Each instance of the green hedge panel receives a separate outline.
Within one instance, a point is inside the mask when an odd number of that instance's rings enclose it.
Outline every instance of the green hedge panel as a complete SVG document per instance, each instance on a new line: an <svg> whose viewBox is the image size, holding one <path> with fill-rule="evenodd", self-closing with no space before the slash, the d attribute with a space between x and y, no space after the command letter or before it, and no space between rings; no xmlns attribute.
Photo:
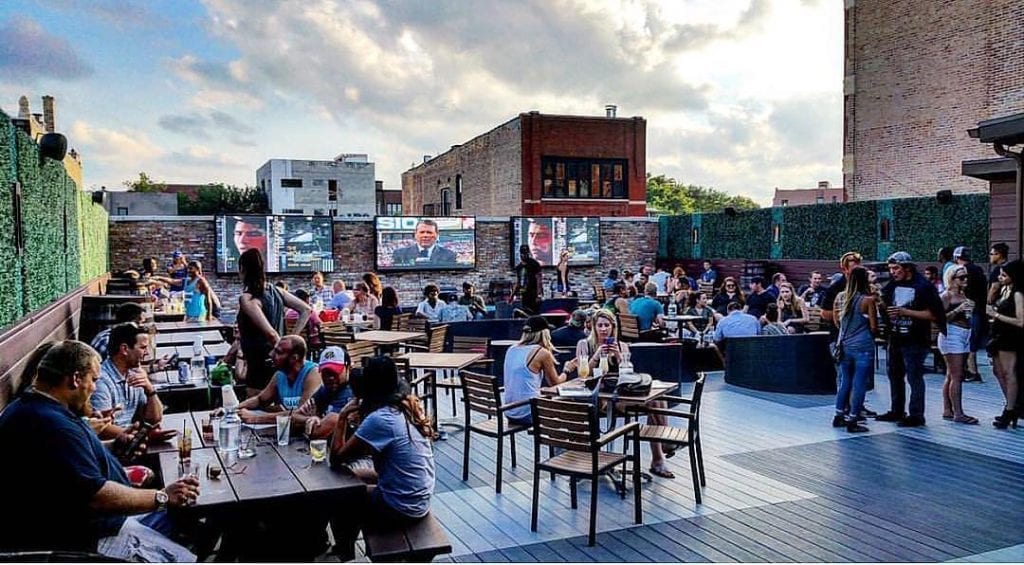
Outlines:
<svg viewBox="0 0 1024 565"><path fill-rule="evenodd" d="M109 234L108 219L108 214L102 206L92 202L91 197L88 193L77 191L79 267L79 284L83 284L107 272L108 268L108 238Z"/></svg>
<svg viewBox="0 0 1024 565"><path fill-rule="evenodd" d="M703 255L708 257L732 259L751 258L769 258L771 250L771 208L740 212L733 216L729 216L723 213L707 214L702 215L702 229L699 237Z"/></svg>
<svg viewBox="0 0 1024 565"><path fill-rule="evenodd" d="M985 194L956 195L950 204L941 204L934 198L893 199L893 236L892 249L907 251L918 261L935 261L938 247L963 245L970 246L974 253L974 259L983 262L989 245L989 196Z"/></svg>
<svg viewBox="0 0 1024 565"><path fill-rule="evenodd" d="M0 111L0 290L0 327L6 327L24 315L22 300L21 261L16 252L12 185L17 179L17 166L15 129L6 114Z"/></svg>
<svg viewBox="0 0 1024 565"><path fill-rule="evenodd" d="M665 253L661 256L687 258L692 255L692 216L687 215L683 216L663 216L659 218L659 251Z"/></svg>
<svg viewBox="0 0 1024 565"><path fill-rule="evenodd" d="M65 273L65 255L63 166L48 159L40 166L37 146L25 133L18 131L18 173L23 185L23 222L25 237L25 287L28 311L35 311L58 299L67 289Z"/></svg>
<svg viewBox="0 0 1024 565"><path fill-rule="evenodd" d="M859 252L865 257L876 257L877 247L875 202L871 201L788 207L783 208L783 243L782 256L786 259L808 259L812 260L837 258L847 251L854 250Z"/></svg>

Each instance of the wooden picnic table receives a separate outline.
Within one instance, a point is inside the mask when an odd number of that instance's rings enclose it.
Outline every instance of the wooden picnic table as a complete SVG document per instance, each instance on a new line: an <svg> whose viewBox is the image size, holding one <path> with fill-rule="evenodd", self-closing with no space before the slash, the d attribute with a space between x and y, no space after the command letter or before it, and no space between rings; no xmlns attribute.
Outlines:
<svg viewBox="0 0 1024 565"><path fill-rule="evenodd" d="M191 332L198 330L218 330L232 327L216 319L215 319L213 320L199 320L156 322L154 325L158 333Z"/></svg>
<svg viewBox="0 0 1024 565"><path fill-rule="evenodd" d="M158 332L154 339L157 346L182 345L191 345L197 336L202 336L204 344L211 344L224 342L222 334L216 330L204 330L198 331L192 330L190 331L178 331L166 333L162 333Z"/></svg>
<svg viewBox="0 0 1024 565"><path fill-rule="evenodd" d="M193 355L191 342L187 345L178 345L158 346L156 349L156 358L160 358L166 355L173 356L176 352L181 360L191 360ZM230 348L229 344L222 342L208 344L204 343L204 350L205 356L213 356L219 359L225 356Z"/></svg>
<svg viewBox="0 0 1024 565"><path fill-rule="evenodd" d="M369 341L379 345L395 345L399 343L425 338L425 333L421 332L395 331L387 330L370 330L356 333L353 338L358 341Z"/></svg>
<svg viewBox="0 0 1024 565"><path fill-rule="evenodd" d="M183 510L202 513L217 509L232 508L243 511L248 504L283 499L306 499L310 501L323 501L324 497L342 498L360 492L366 488L364 483L353 475L332 469L327 461L312 464L306 440L293 437L288 446L278 446L274 440L260 439L254 449L256 456L240 460L227 469L219 452L211 447L199 447L193 435L192 465L197 468L200 482L200 495L195 505ZM159 465L165 485L179 477L179 458L176 450L159 454ZM170 415L183 421L199 419L206 414L193 412ZM211 479L207 474L207 466L218 467L223 471L218 479ZM242 428L242 443L247 442L250 432Z"/></svg>

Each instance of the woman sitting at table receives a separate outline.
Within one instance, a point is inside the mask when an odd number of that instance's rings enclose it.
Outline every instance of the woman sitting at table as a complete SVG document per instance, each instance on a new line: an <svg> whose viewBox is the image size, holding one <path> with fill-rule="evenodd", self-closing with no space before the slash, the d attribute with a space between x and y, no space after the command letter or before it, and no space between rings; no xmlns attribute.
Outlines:
<svg viewBox="0 0 1024 565"><path fill-rule="evenodd" d="M696 316L701 319L687 322L685 327L695 335L698 335L714 325L714 311L709 305L708 295L704 292L699 292L691 295L690 307L685 310L684 315L689 316Z"/></svg>
<svg viewBox="0 0 1024 565"><path fill-rule="evenodd" d="M354 373L349 381L355 398L340 411L331 446L330 464L335 467L371 454L378 484L368 488L362 501L353 501L346 512L338 512L332 521L332 529L337 544L334 552L343 560L355 559L355 542L361 527L374 526L392 529L413 523L428 514L435 483L435 465L431 442L435 434L418 398L409 392L408 384L399 378L396 366L390 358L381 356L367 360L361 373ZM346 437L351 416L358 416L360 423L351 437Z"/></svg>
<svg viewBox="0 0 1024 565"><path fill-rule="evenodd" d="M803 325L809 321L809 316L804 301L796 293L791 283L787 282L779 283L779 296L777 302L779 313L779 322L785 326L789 334L802 333L804 329Z"/></svg>
<svg viewBox="0 0 1024 565"><path fill-rule="evenodd" d="M618 332L617 318L606 310L597 310L591 320L593 330L589 337L579 341L577 345L577 359L587 356L591 375L594 368L601 368L602 374L617 373L622 359L629 355L629 345L615 338ZM671 457L675 452L674 448L663 450L661 443L651 442L651 473L660 477L672 479L675 475L665 466L665 456ZM647 419L649 425L666 425L665 417L655 414L648 414ZM664 402L651 402L652 407L665 407ZM508 380L506 367L506 387Z"/></svg>
<svg viewBox="0 0 1024 565"><path fill-rule="evenodd" d="M376 307L380 305L380 301L374 296L370 292L369 286L365 282L359 281L353 288L353 299L347 306L353 314L364 314L368 319L374 315Z"/></svg>
<svg viewBox="0 0 1024 565"><path fill-rule="evenodd" d="M674 282L673 289L672 298L680 308L678 309L681 311L685 310L693 295L693 289L690 285L689 281L684 277L681 277Z"/></svg>
<svg viewBox="0 0 1024 565"><path fill-rule="evenodd" d="M727 308L730 303L735 302L739 303L741 306L745 305L745 298L734 277L726 277L720 290L713 298L711 304L712 309L716 311L716 321L727 315Z"/></svg>
<svg viewBox="0 0 1024 565"><path fill-rule="evenodd" d="M550 326L542 316L532 316L526 319L519 343L509 348L506 353L504 364L505 390L502 401L507 404L539 396L540 390L543 386L554 386L563 382L567 379L566 373L574 370L576 366L575 360L566 361L561 374L556 372L555 350L551 342ZM529 425L533 423L530 404L525 404L506 411L507 418L512 424Z"/></svg>
<svg viewBox="0 0 1024 565"><path fill-rule="evenodd" d="M374 311L376 325L376 329L383 330L393 330L393 324L394 316L402 313L396 291L393 287L389 286L383 288L382 292L381 303Z"/></svg>

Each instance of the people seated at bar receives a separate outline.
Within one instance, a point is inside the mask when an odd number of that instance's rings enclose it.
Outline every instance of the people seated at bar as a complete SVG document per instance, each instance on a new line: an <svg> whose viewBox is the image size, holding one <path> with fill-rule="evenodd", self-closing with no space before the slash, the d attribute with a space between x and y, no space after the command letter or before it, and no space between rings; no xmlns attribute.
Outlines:
<svg viewBox="0 0 1024 565"><path fill-rule="evenodd" d="M819 271L813 271L810 275L808 283L800 286L797 293L808 307L821 307L828 287L823 286L823 274Z"/></svg>
<svg viewBox="0 0 1024 565"><path fill-rule="evenodd" d="M293 412L292 425L297 429L303 430L310 439L320 439L329 438L336 427L338 414L353 397L349 383L349 368L351 364L347 352L340 346L328 346L321 354L318 367L322 381L321 385L306 402Z"/></svg>
<svg viewBox="0 0 1024 565"><path fill-rule="evenodd" d="M776 304L769 304L766 308L764 316L764 323L761 328L760 335L770 336L789 335L789 328L784 324L780 322L780 307Z"/></svg>
<svg viewBox="0 0 1024 565"><path fill-rule="evenodd" d="M372 272L365 272L360 279L367 285L369 294L380 300L382 298L383 290L383 285L378 275Z"/></svg>
<svg viewBox="0 0 1024 565"><path fill-rule="evenodd" d="M713 267L711 261L705 259L702 263L703 269L700 278L701 281L707 283L712 283L713 285L717 285L719 274Z"/></svg>
<svg viewBox="0 0 1024 565"><path fill-rule="evenodd" d="M773 294L764 288L764 281L763 277L756 276L751 279L750 286L750 292L746 298L746 312L758 319L763 315L768 304L776 302L778 296Z"/></svg>
<svg viewBox="0 0 1024 565"><path fill-rule="evenodd" d="M714 342L718 344L722 343L729 338L738 337L756 336L760 334L761 329L761 325L757 317L743 311L743 307L737 302L730 302L728 308L728 315L718 322L715 327L714 336Z"/></svg>
<svg viewBox="0 0 1024 565"><path fill-rule="evenodd" d="M346 289L345 283L341 279L333 281L332 286L332 297L327 306L329 309L341 310L346 308L352 300L352 296Z"/></svg>
<svg viewBox="0 0 1024 565"><path fill-rule="evenodd" d="M399 303L397 293L393 287L389 286L383 288L382 292L381 303L374 311L376 325L376 329L385 330L393 330L393 324L394 316L402 313Z"/></svg>
<svg viewBox="0 0 1024 565"><path fill-rule="evenodd" d="M504 375L505 389L502 401L507 404L536 397L543 386L554 386L567 380L566 373L575 370L576 363L574 359L566 362L561 373L557 372L554 354L555 349L551 341L550 326L542 316L532 316L526 319L519 342L507 350L504 363ZM531 409L528 403L505 411L509 421L516 424L532 424Z"/></svg>
<svg viewBox="0 0 1024 565"><path fill-rule="evenodd" d="M700 318L699 320L693 320L686 322L685 329L689 330L693 335L704 332L709 326L713 326L715 321L714 310L710 307L707 293L703 292L698 292L690 295L690 303L683 313L687 316L696 316Z"/></svg>
<svg viewBox="0 0 1024 565"><path fill-rule="evenodd" d="M685 310L688 305L694 290L687 277L682 276L674 280L672 300L677 303L681 310Z"/></svg>
<svg viewBox="0 0 1024 565"><path fill-rule="evenodd" d="M656 299L657 293L657 285L649 282L644 289L644 295L636 298L630 303L629 313L636 316L641 341L662 341L664 337L663 329L665 325L663 305Z"/></svg>
<svg viewBox="0 0 1024 565"><path fill-rule="evenodd" d="M613 287L611 294L607 299L603 307L615 314L629 312L629 302L627 299L628 290L627 285L624 281L618 281Z"/></svg>
<svg viewBox="0 0 1024 565"><path fill-rule="evenodd" d="M622 281L625 287L623 297L628 299L636 296L636 279L633 272L627 269L623 273Z"/></svg>
<svg viewBox="0 0 1024 565"><path fill-rule="evenodd" d="M122 466L105 447L85 419L100 376L100 357L87 344L70 340L45 344L37 349L28 363L34 366L34 384L0 414L0 445L21 462L8 459L0 468L0 481L9 488L4 503L9 515L0 531L0 551L64 550L93 552L124 561L189 562L197 560L192 552L168 538L176 532L164 508L189 506L199 495L199 480L191 476L167 481L167 486L161 490L132 488Z"/></svg>
<svg viewBox="0 0 1024 565"><path fill-rule="evenodd" d="M737 282L734 277L726 277L719 291L713 298L711 304L713 310L715 310L717 317L725 317L728 313L728 305L735 302L739 304L741 309L746 305L746 299Z"/></svg>
<svg viewBox="0 0 1024 565"><path fill-rule="evenodd" d="M316 363L306 360L306 345L301 337L294 335L286 335L279 340L271 353L272 364L276 371L270 381L259 394L248 398L238 404L238 414L243 422L252 424L273 423L276 419L276 412L290 411L298 408L307 402L323 383ZM257 409L262 410L262 414L253 411Z"/></svg>
<svg viewBox="0 0 1024 565"><path fill-rule="evenodd" d="M484 319L487 311L486 306L482 297L476 294L475 287L473 284L467 281L462 284L463 294L458 300L458 304L468 307L473 319Z"/></svg>
<svg viewBox="0 0 1024 565"><path fill-rule="evenodd" d="M419 303L413 316L420 318L424 318L431 322L438 322L440 318L440 311L446 304L439 299L440 290L436 284L430 283L424 287L423 293L424 299Z"/></svg>
<svg viewBox="0 0 1024 565"><path fill-rule="evenodd" d="M114 325L130 322L141 324L144 322L145 314L145 310L140 304L131 302L119 304L115 311L115 316ZM93 338L90 344L104 360L107 356L109 338L113 325L97 333Z"/></svg>
<svg viewBox="0 0 1024 565"><path fill-rule="evenodd" d="M810 320L804 300L797 296L791 283L784 282L779 284L779 296L777 300L777 305L779 313L779 322L783 324L787 329L789 333L802 333L804 330L804 325Z"/></svg>
<svg viewBox="0 0 1024 565"><path fill-rule="evenodd" d="M310 300L307 301L313 308L315 312L325 309L329 305L333 299L334 293L333 288L326 286L323 274L319 271L315 271L311 277L311 288L309 292Z"/></svg>
<svg viewBox="0 0 1024 565"><path fill-rule="evenodd" d="M779 272L772 275L772 284L765 289L775 300L779 297L779 293L781 284L787 282L787 279L784 273Z"/></svg>
<svg viewBox="0 0 1024 565"><path fill-rule="evenodd" d="M380 304L379 300L374 296L370 292L369 286L364 282L360 280L353 288L353 300L348 306L352 313L365 315L369 320L374 314L375 310Z"/></svg>
<svg viewBox="0 0 1024 565"><path fill-rule="evenodd" d="M394 362L388 356L368 359L361 373L352 376L350 384L357 399L348 403L339 413L331 444L330 465L337 467L348 461L372 454L378 483L349 506L350 511L337 513L331 523L336 542L335 554L343 561L355 559L355 542L360 528L371 525L390 529L399 528L414 523L428 514L435 484L435 463L431 441L435 436L434 430L417 397L408 392L408 385L400 379ZM348 437L349 416L358 415L360 423L354 432Z"/></svg>
<svg viewBox="0 0 1024 565"><path fill-rule="evenodd" d="M587 310L577 309L572 314L565 324L551 332L551 338L553 346L557 348L564 347L575 347L580 340L586 338L587 334L587 328L589 321L589 314Z"/></svg>
<svg viewBox="0 0 1024 565"><path fill-rule="evenodd" d="M617 269L610 269L606 277L602 282L602 288L607 291L612 289L615 283L619 281L619 273Z"/></svg>

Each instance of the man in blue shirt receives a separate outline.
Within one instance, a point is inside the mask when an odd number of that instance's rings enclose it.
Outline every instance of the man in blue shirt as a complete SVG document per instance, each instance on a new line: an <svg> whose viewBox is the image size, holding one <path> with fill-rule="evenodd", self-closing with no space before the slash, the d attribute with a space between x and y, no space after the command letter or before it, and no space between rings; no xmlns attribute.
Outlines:
<svg viewBox="0 0 1024 565"><path fill-rule="evenodd" d="M296 409L305 404L322 385L322 380L316 363L305 360L307 348L303 339L296 335L286 335L279 340L270 354L273 365L277 370L269 382L258 395L247 398L238 405L238 415L244 422L254 424L276 422L276 412ZM253 409L268 409L270 413L253 413Z"/></svg>
<svg viewBox="0 0 1024 565"><path fill-rule="evenodd" d="M608 290L612 290L615 284L619 279L619 274L617 269L611 269L602 283L602 288L607 291Z"/></svg>
<svg viewBox="0 0 1024 565"><path fill-rule="evenodd" d="M654 283L648 282L644 288L644 296L638 297L633 300L629 307L629 313L637 316L638 322L638 328L640 332L644 332L659 328L664 325L663 307L656 299L657 293L657 287Z"/></svg>
<svg viewBox="0 0 1024 565"><path fill-rule="evenodd" d="M716 283L718 278L718 274L716 270L712 268L712 264L709 260L704 260L702 266L703 264L703 271L700 276L700 281L705 282Z"/></svg>
<svg viewBox="0 0 1024 565"><path fill-rule="evenodd" d="M100 367L100 376L95 393L91 395L91 408L97 412L110 412L120 404L122 410L114 411L114 423L104 431L104 440L125 432L136 421L157 425L162 421L163 407L155 389L142 365L149 353L150 336L147 329L134 323L122 323L111 329L108 352L110 356Z"/></svg>
<svg viewBox="0 0 1024 565"><path fill-rule="evenodd" d="M714 342L720 343L731 337L741 337L756 336L760 334L761 325L759 319L742 311L742 306L737 302L730 302L727 308L728 315L720 320L714 331Z"/></svg>
<svg viewBox="0 0 1024 565"><path fill-rule="evenodd" d="M92 551L127 561L168 561L195 560L195 556L157 531L166 526L166 514L157 511L169 506L180 507L194 502L199 494L199 480L193 477L178 478L162 490L132 488L121 466L83 419L99 379L99 357L87 344L69 340L44 345L32 387L7 407L0 416L0 445L18 460L0 466L0 481L9 487L5 500L6 508L13 512L0 530L0 551L52 550ZM146 512L155 512L140 518L129 517Z"/></svg>
<svg viewBox="0 0 1024 565"><path fill-rule="evenodd" d="M332 290L333 294L331 300L327 303L327 307L331 309L340 310L344 309L347 305L351 303L353 298L346 289L344 282L340 280L335 280L332 285Z"/></svg>

